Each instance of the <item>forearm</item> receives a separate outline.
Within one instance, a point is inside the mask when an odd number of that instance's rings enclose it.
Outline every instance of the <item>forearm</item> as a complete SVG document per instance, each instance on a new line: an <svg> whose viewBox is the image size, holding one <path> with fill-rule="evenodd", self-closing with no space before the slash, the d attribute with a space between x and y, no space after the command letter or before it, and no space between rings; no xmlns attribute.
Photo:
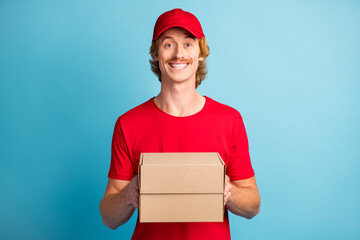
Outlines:
<svg viewBox="0 0 360 240"><path fill-rule="evenodd" d="M118 193L114 194L109 194L103 197L100 204L100 212L102 217L103 223L111 229L115 229L128 221L134 212L135 208L131 203L127 202L127 190L128 186Z"/></svg>
<svg viewBox="0 0 360 240"><path fill-rule="evenodd" d="M230 210L231 212L235 214L249 219L255 216L259 213L260 209L260 195L257 188L253 187L238 187L231 183L232 188L231 189L231 196L229 200L226 205L226 208Z"/></svg>

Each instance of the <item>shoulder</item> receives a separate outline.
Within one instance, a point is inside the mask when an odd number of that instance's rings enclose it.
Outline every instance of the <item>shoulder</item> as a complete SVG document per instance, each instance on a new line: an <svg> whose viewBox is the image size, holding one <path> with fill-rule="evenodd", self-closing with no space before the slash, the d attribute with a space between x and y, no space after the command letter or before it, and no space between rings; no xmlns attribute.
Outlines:
<svg viewBox="0 0 360 240"><path fill-rule="evenodd" d="M206 99L208 103L208 107L209 111L211 111L215 113L220 114L224 117L229 118L234 118L232 119L240 118L241 120L241 115L239 111L236 109L232 107L225 104L219 102L211 98L207 97L206 98Z"/></svg>
<svg viewBox="0 0 360 240"><path fill-rule="evenodd" d="M132 122L136 122L140 121L148 116L149 116L150 112L154 110L153 107L153 98L152 98L147 101L131 109L120 116L118 118L117 122L122 123Z"/></svg>

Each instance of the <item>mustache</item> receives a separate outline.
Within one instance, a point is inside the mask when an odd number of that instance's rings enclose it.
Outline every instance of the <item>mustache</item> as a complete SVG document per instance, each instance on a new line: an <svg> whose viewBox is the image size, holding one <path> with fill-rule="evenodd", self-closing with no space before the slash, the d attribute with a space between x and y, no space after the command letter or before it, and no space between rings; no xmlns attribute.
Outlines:
<svg viewBox="0 0 360 240"><path fill-rule="evenodd" d="M166 65L167 64L171 62L176 62L180 63L178 62L184 63L188 63L192 64L193 62L193 60L191 59L183 58L179 58L176 57L172 58L168 60L165 61Z"/></svg>

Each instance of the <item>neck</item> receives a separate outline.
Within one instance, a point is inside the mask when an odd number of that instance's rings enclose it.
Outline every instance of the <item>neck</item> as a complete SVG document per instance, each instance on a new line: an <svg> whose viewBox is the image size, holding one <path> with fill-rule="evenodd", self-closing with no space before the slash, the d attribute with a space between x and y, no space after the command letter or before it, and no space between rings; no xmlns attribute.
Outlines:
<svg viewBox="0 0 360 240"><path fill-rule="evenodd" d="M202 109L205 104L205 97L201 96L195 89L195 83L191 81L176 84L168 84L164 81L161 86L161 91L154 101L157 107L168 114L179 117L183 117L192 115L198 112Z"/></svg>

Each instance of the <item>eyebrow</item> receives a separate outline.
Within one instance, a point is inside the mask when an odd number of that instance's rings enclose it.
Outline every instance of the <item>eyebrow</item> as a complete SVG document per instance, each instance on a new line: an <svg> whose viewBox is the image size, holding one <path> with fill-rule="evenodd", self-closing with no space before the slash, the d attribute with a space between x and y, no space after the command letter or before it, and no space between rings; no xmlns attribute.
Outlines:
<svg viewBox="0 0 360 240"><path fill-rule="evenodd" d="M196 37L191 35L189 35L185 38L190 38L194 40L196 39Z"/></svg>

